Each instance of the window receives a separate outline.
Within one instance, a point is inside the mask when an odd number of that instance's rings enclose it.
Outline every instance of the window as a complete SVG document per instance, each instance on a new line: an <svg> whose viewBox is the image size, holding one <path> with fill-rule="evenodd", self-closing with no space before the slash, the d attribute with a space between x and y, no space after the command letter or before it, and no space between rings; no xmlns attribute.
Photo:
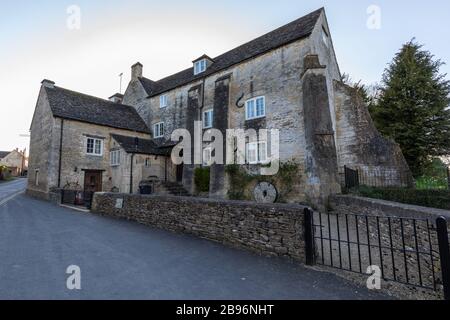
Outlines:
<svg viewBox="0 0 450 320"><path fill-rule="evenodd" d="M209 147L208 147L203 150L203 165L205 166L209 166L213 163L211 163L212 159L212 149Z"/></svg>
<svg viewBox="0 0 450 320"><path fill-rule="evenodd" d="M258 97L246 101L246 120L248 120L265 117L266 114L265 109L265 97Z"/></svg>
<svg viewBox="0 0 450 320"><path fill-rule="evenodd" d="M194 75L200 74L201 73L205 71L206 69L207 63L205 58L194 63Z"/></svg>
<svg viewBox="0 0 450 320"><path fill-rule="evenodd" d="M261 163L262 164L267 163L268 159L267 152L267 142L252 142L254 143L249 143L247 144L246 153L247 163L250 164L257 164Z"/></svg>
<svg viewBox="0 0 450 320"><path fill-rule="evenodd" d="M145 167L150 167L151 163L150 158L146 158L145 161Z"/></svg>
<svg viewBox="0 0 450 320"><path fill-rule="evenodd" d="M110 162L111 166L116 166L120 165L120 150L110 151Z"/></svg>
<svg viewBox="0 0 450 320"><path fill-rule="evenodd" d="M102 139L92 138L87 138L87 146L86 153L89 155L102 156L103 154L103 141Z"/></svg>
<svg viewBox="0 0 450 320"><path fill-rule="evenodd" d="M322 31L322 39L326 46L328 47L329 45L329 37L327 32L323 26Z"/></svg>
<svg viewBox="0 0 450 320"><path fill-rule="evenodd" d="M39 186L39 170L35 170L35 186Z"/></svg>
<svg viewBox="0 0 450 320"><path fill-rule="evenodd" d="M164 124L165 123L161 122L154 125L154 138L159 138L164 136Z"/></svg>
<svg viewBox="0 0 450 320"><path fill-rule="evenodd" d="M204 112L203 113L203 128L212 128L213 124L213 110L208 110Z"/></svg>
<svg viewBox="0 0 450 320"><path fill-rule="evenodd" d="M164 108L168 106L168 99L167 95L163 95L161 96L160 97L160 108Z"/></svg>

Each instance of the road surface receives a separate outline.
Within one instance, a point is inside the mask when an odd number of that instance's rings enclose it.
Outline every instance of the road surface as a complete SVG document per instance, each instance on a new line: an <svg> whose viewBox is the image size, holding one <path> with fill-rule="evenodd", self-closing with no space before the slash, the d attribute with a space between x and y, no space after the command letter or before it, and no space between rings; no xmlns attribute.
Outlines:
<svg viewBox="0 0 450 320"><path fill-rule="evenodd" d="M388 297L356 286L334 275L309 269L282 259L266 258L186 235L175 234L126 221L112 219L74 211L30 198L23 194L10 198L25 188L24 179L0 185L0 227L0 299L215 299L384 299ZM67 268L72 265L79 266L81 273L80 282L82 290L68 290L67 285Z"/></svg>

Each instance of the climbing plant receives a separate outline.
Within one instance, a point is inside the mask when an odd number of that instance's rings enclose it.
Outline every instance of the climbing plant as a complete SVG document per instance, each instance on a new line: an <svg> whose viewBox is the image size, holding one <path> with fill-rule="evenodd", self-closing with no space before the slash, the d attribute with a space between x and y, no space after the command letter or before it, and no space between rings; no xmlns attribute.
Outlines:
<svg viewBox="0 0 450 320"><path fill-rule="evenodd" d="M196 168L194 174L194 181L197 191L202 192L209 192L210 184L210 168L208 167L205 167L201 168Z"/></svg>
<svg viewBox="0 0 450 320"><path fill-rule="evenodd" d="M230 165L226 166L226 171L230 180L229 179L230 185L228 193L228 197L233 200L252 200L252 196L247 192L250 185L265 181L273 184L277 187L279 194L278 202L285 202L287 198L293 190L296 180L300 179L300 165L293 160L281 163L278 173L273 176L264 176L262 175L249 173L243 166L237 165Z"/></svg>

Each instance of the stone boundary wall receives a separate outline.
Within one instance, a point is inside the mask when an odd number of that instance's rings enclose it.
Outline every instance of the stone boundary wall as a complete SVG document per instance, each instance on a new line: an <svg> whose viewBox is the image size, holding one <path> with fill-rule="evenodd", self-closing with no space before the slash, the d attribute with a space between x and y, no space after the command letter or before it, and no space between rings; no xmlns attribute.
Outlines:
<svg viewBox="0 0 450 320"><path fill-rule="evenodd" d="M30 189L31 188L27 188L26 191L26 195L36 199L48 201L54 204L61 204L61 200L62 196L61 193L61 189L55 188L46 193L42 191Z"/></svg>
<svg viewBox="0 0 450 320"><path fill-rule="evenodd" d="M198 198L162 196L151 195L147 196L111 193L96 193L93 200L92 213L135 221L142 224L171 231L190 234L227 245L244 249L267 256L287 257L305 263L304 222L304 207L297 205L284 205L280 204L270 205L248 202L204 199Z"/></svg>

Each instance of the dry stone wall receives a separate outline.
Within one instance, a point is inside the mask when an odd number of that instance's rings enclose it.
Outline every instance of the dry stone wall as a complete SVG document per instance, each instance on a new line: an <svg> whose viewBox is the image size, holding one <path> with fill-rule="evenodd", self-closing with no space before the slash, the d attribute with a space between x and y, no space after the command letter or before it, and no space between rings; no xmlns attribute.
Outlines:
<svg viewBox="0 0 450 320"><path fill-rule="evenodd" d="M301 262L305 261L304 226L304 207L296 205L266 205L247 202L229 201L221 201L188 197L152 196L131 195L107 193L96 193L93 202L92 212L97 214L136 221L142 224L171 231L190 234L231 246L244 249L267 256L287 257Z"/></svg>

